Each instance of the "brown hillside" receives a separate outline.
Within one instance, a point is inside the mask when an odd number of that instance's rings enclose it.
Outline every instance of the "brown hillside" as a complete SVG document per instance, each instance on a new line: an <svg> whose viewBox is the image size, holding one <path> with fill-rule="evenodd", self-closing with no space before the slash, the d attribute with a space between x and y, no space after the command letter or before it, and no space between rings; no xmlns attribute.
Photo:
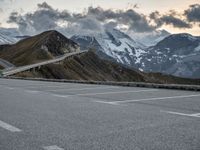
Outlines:
<svg viewBox="0 0 200 150"><path fill-rule="evenodd" d="M24 72L17 75L17 76L30 77L50 78L55 79L64 79L83 80L106 81L118 81L141 82L164 83L191 84L200 84L200 80L187 79L170 76L165 75L157 73L145 73L127 68L115 63L100 59L94 52L90 51L86 53L79 56L75 56L69 59L64 60L62 64L54 64L48 65L41 67L38 71L37 69L33 72Z"/></svg>
<svg viewBox="0 0 200 150"><path fill-rule="evenodd" d="M1 46L0 49L0 58L2 58L9 61L14 64L18 66L24 65L31 64L45 60L51 59L54 57L65 54L66 53L77 51L79 50L79 48L77 44L56 31L47 31L38 35L22 40L15 44L11 45Z"/></svg>

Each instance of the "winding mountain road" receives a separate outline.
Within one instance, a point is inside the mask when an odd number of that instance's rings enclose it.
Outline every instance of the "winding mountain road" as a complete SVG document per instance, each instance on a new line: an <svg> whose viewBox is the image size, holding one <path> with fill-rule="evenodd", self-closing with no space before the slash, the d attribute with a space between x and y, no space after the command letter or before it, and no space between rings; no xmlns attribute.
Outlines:
<svg viewBox="0 0 200 150"><path fill-rule="evenodd" d="M24 66L16 67L9 69L3 70L3 76L7 76L15 74L21 72L31 69L42 66L58 62L63 60L67 58L75 55L79 55L88 51L82 51L80 52L76 52L68 53L64 55L51 60L49 60L38 63Z"/></svg>

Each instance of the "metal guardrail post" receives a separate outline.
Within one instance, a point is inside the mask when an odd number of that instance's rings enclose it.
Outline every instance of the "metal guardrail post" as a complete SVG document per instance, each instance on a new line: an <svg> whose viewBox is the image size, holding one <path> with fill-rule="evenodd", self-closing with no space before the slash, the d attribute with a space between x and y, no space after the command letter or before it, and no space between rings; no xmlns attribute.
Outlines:
<svg viewBox="0 0 200 150"><path fill-rule="evenodd" d="M3 75L3 71L1 69L0 71L0 77L4 76Z"/></svg>

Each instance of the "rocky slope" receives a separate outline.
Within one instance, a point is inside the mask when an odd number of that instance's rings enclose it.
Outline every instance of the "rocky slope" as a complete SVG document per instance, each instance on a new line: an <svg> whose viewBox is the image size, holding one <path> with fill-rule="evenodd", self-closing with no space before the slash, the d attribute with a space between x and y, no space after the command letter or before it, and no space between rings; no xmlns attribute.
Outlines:
<svg viewBox="0 0 200 150"><path fill-rule="evenodd" d="M105 32L94 35L77 35L72 37L71 39L76 42L80 45L81 49L86 49L91 48L96 49L99 54L100 52L105 54L114 60L119 63L137 68L140 66L140 61L141 57L145 52L145 46L141 44L136 42L127 35L124 33L118 30L114 29L108 29L110 30L105 30Z"/></svg>
<svg viewBox="0 0 200 150"><path fill-rule="evenodd" d="M156 45L147 49L147 53L143 54L141 62L142 62L142 66L141 66L143 70L153 72L160 72L177 76L191 78L200 78L200 39L199 37L195 37L189 34L176 34L168 37L161 41Z"/></svg>
<svg viewBox="0 0 200 150"><path fill-rule="evenodd" d="M130 36L136 41L141 43L148 47L156 45L156 44L162 40L170 35L170 33L168 31L164 30L155 30L155 31L144 33L133 33L129 34L133 36Z"/></svg>
<svg viewBox="0 0 200 150"><path fill-rule="evenodd" d="M100 59L93 51L89 51L89 52L82 54L79 56L75 56L71 58L64 60L62 64L52 64L40 67L39 69L35 69L34 71L28 71L21 73L17 74L17 76L24 77L37 77L41 78L64 79L83 80L104 81L118 81L139 82L143 82L162 83L166 83L189 84L200 84L200 80L196 80L180 78L175 77L161 74L159 73L145 73L125 67L122 66L116 63L111 62L103 59Z"/></svg>
<svg viewBox="0 0 200 150"><path fill-rule="evenodd" d="M172 35L166 36L169 35L164 31L162 31L160 36L164 39L159 42L154 46L146 47L130 38L129 36L124 33L118 30L114 29L105 32L105 33L98 34L94 36L73 36L72 38L75 42L79 43L82 49L93 48L97 50L99 56L104 55L102 58L106 58L105 55L109 56L110 60L117 62L130 67L138 69L142 71L151 72L159 72L172 75L181 77L194 78L200 78L200 61L199 63L200 57L200 37L196 37L188 34L176 34ZM166 38L163 37L168 36Z"/></svg>
<svg viewBox="0 0 200 150"><path fill-rule="evenodd" d="M1 45L0 48L0 58L2 58L18 66L36 63L37 62L50 59L70 52L79 51L79 47L76 43L69 39L68 39L60 33L56 31L47 31L38 35L24 39L20 41L15 44L9 45Z"/></svg>
<svg viewBox="0 0 200 150"><path fill-rule="evenodd" d="M7 44L13 44L20 40L21 39L17 38L15 37L20 35L20 34L17 30L16 28L0 28L0 45Z"/></svg>

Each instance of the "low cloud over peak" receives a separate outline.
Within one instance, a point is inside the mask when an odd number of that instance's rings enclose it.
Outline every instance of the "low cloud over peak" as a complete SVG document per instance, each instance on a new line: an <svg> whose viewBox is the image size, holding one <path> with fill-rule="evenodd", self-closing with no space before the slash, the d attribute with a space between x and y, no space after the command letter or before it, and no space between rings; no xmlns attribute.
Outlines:
<svg viewBox="0 0 200 150"><path fill-rule="evenodd" d="M170 13L162 15L157 11L154 12L150 14L150 19L155 22L155 23L157 27L161 27L163 25L171 25L176 28L191 28L192 26L191 24L186 21L188 20L179 19L181 18L177 16L179 15L174 11L170 11Z"/></svg>
<svg viewBox="0 0 200 150"><path fill-rule="evenodd" d="M193 22L199 23L200 19L199 15L200 5L196 4L197 5L192 5L186 10L185 10L183 14L179 14L175 11L171 11L166 14L161 14L157 11L150 14L149 16L139 13L133 9L121 10L104 9L100 7L88 7L87 10L82 13L71 13L66 10L59 10L54 8L44 1L43 3L37 5L38 8L35 11L21 15L17 12L12 12L9 17L8 23L13 23L18 25L20 31L25 34L35 34L43 31L52 29L56 29L63 32L67 35L71 35L76 34L81 32L86 33L90 33L98 32L105 29L103 27L110 28L120 28L126 26L125 30L134 32L141 33L151 32L165 25L169 25L175 28L192 28Z"/></svg>
<svg viewBox="0 0 200 150"><path fill-rule="evenodd" d="M189 22L198 22L199 24L200 20L200 4L193 4L195 5L190 5L189 9L185 10L184 14Z"/></svg>

